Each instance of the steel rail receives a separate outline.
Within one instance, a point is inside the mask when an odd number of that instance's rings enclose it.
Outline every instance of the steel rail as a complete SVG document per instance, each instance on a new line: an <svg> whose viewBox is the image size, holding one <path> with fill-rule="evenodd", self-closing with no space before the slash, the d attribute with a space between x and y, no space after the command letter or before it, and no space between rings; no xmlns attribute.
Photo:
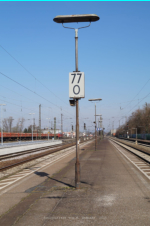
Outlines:
<svg viewBox="0 0 150 226"><path fill-rule="evenodd" d="M140 143L149 144L150 146L150 140L147 140L137 139L137 142ZM117 139L124 140L131 141L135 142L136 140L136 138L124 138L122 137Z"/></svg>
<svg viewBox="0 0 150 226"><path fill-rule="evenodd" d="M150 164L150 147L149 150L142 150L141 151L140 147L135 147L139 145L136 145L130 142L127 145L127 141L121 142L120 139L118 139L108 138L112 141L116 143L124 148L128 151L140 158ZM141 148L143 148L145 147L141 147L143 146L141 145L140 144ZM134 151L134 150L137 152L136 154Z"/></svg>
<svg viewBox="0 0 150 226"><path fill-rule="evenodd" d="M61 146L66 145L64 144L58 144L56 145L43 147L34 149L31 149L26 151L22 151L15 153L8 154L0 156L0 161L5 160L11 158L13 158L28 154L38 152L43 150L50 149L54 148L58 146L58 147Z"/></svg>
<svg viewBox="0 0 150 226"><path fill-rule="evenodd" d="M51 148L51 149L56 147L59 146L57 147L65 145L67 143L74 143L72 142L69 141L69 142L58 144L48 146L44 147L36 148L24 151L22 151L14 153L3 155L0 156L0 161L3 160L16 157L23 155L32 153L33 151L33 153L36 152L43 150L45 150L49 148Z"/></svg>
<svg viewBox="0 0 150 226"><path fill-rule="evenodd" d="M145 143L143 140L141 144L139 140L136 141L138 141L138 145L149 147L150 147L150 143L147 143L147 140ZM135 140L131 140L122 138L120 139L121 138L117 138L120 140L121 143L121 140L123 140L127 142L129 142L135 144L136 138Z"/></svg>
<svg viewBox="0 0 150 226"><path fill-rule="evenodd" d="M43 153L39 154L38 153L38 157L37 155L31 158L29 158L25 160L20 161L6 166L0 168L0 171L3 171L14 167L28 162L42 157L53 153L56 152L57 152L63 149L68 148L74 145L72 144L70 145L64 145L63 147L57 148L54 150L49 150ZM74 144L75 146L75 143Z"/></svg>
<svg viewBox="0 0 150 226"><path fill-rule="evenodd" d="M48 155L59 151L67 148L75 146L76 143L75 142L70 144L65 144L58 148L58 147L52 150L45 150L44 153L41 153L37 155L35 153L33 154L37 156L35 156L31 158L24 160L11 164L7 166L2 167L1 166L0 171L3 171L14 167L28 162L42 157ZM79 143L83 143L87 141L82 141ZM18 157L21 155L17 156Z"/></svg>

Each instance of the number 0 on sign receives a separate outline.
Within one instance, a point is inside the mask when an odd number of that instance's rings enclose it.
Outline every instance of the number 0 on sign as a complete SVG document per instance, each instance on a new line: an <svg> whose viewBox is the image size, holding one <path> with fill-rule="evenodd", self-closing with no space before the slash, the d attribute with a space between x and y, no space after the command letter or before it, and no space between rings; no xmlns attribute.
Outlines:
<svg viewBox="0 0 150 226"><path fill-rule="evenodd" d="M69 97L72 98L84 98L85 96L85 91L84 76L84 72L72 72L70 73L69 74Z"/></svg>

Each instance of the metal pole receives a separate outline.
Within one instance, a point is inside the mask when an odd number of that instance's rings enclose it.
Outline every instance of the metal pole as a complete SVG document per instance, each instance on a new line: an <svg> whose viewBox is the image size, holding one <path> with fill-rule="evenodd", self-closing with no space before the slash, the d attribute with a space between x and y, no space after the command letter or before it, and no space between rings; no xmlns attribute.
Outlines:
<svg viewBox="0 0 150 226"><path fill-rule="evenodd" d="M36 114L34 113L30 113L28 114L32 115L32 143L33 141L33 114Z"/></svg>
<svg viewBox="0 0 150 226"><path fill-rule="evenodd" d="M78 72L78 29L75 29L75 56L76 68L76 72Z"/></svg>
<svg viewBox="0 0 150 226"><path fill-rule="evenodd" d="M33 113L32 115L32 143L33 141Z"/></svg>
<svg viewBox="0 0 150 226"><path fill-rule="evenodd" d="M61 133L63 137L63 114L61 114Z"/></svg>
<svg viewBox="0 0 150 226"><path fill-rule="evenodd" d="M0 104L1 108L1 145L3 145L3 116L2 107L6 105L7 104Z"/></svg>
<svg viewBox="0 0 150 226"><path fill-rule="evenodd" d="M56 117L54 117L54 140L56 140Z"/></svg>
<svg viewBox="0 0 150 226"><path fill-rule="evenodd" d="M79 115L78 111L79 105L79 101L80 100L76 99L76 156L75 171L75 185L76 189L79 189L80 187L80 170L79 155Z"/></svg>
<svg viewBox="0 0 150 226"><path fill-rule="evenodd" d="M20 142L21 142L21 123L20 123ZM21 121L20 121L21 122Z"/></svg>
<svg viewBox="0 0 150 226"><path fill-rule="evenodd" d="M48 141L49 139L49 127L48 129ZM49 123L50 125L50 120Z"/></svg>
<svg viewBox="0 0 150 226"><path fill-rule="evenodd" d="M1 106L1 145L3 145L3 129L2 116L2 104Z"/></svg>
<svg viewBox="0 0 150 226"><path fill-rule="evenodd" d="M76 156L75 171L75 185L76 189L80 189L80 170L79 155L79 101L80 100L76 99ZM76 72L78 72L78 29L75 29L75 58Z"/></svg>
<svg viewBox="0 0 150 226"><path fill-rule="evenodd" d="M137 143L137 127L136 129L136 145Z"/></svg>
<svg viewBox="0 0 150 226"><path fill-rule="evenodd" d="M50 118L45 118L48 119L48 141L49 139L49 132L50 122Z"/></svg>
<svg viewBox="0 0 150 226"><path fill-rule="evenodd" d="M39 123L40 135L40 140L41 138L41 103L39 106Z"/></svg>
<svg viewBox="0 0 150 226"><path fill-rule="evenodd" d="M96 150L96 146L97 140L96 127L96 102L95 105L95 152Z"/></svg>
<svg viewBox="0 0 150 226"><path fill-rule="evenodd" d="M102 123L102 117L100 117L100 129L101 127L100 136L101 140L102 138L102 126L103 128Z"/></svg>

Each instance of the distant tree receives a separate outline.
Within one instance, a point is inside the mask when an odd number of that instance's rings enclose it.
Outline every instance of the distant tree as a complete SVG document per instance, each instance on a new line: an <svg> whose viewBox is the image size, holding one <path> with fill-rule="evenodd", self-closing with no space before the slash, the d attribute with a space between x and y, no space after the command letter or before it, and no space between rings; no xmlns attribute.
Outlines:
<svg viewBox="0 0 150 226"><path fill-rule="evenodd" d="M4 118L3 123L3 130L6 132L11 132L12 128L13 118L11 116L8 118Z"/></svg>
<svg viewBox="0 0 150 226"><path fill-rule="evenodd" d="M7 118L4 118L3 121L3 131L8 132L8 122Z"/></svg>
<svg viewBox="0 0 150 226"><path fill-rule="evenodd" d="M13 127L11 129L12 132L18 132L16 133L21 132L23 131L25 119L23 118L19 118L17 121L16 125Z"/></svg>
<svg viewBox="0 0 150 226"><path fill-rule="evenodd" d="M23 132L26 133L28 132L27 128L25 128Z"/></svg>
<svg viewBox="0 0 150 226"><path fill-rule="evenodd" d="M16 133L17 131L18 133L18 128L19 127L16 126L12 127L12 132Z"/></svg>
<svg viewBox="0 0 150 226"><path fill-rule="evenodd" d="M138 109L134 112L132 114L128 119L126 123L120 126L117 130L116 134L118 135L122 135L127 133L127 130L129 130L129 134L131 134L131 132L135 134L135 129L133 128L137 128L137 133L139 134L144 133L142 134L149 133L150 131L150 104L146 103L145 104L142 109Z"/></svg>
<svg viewBox="0 0 150 226"><path fill-rule="evenodd" d="M23 118L19 118L17 123L18 129L19 127L19 132L22 132L23 130L25 119Z"/></svg>
<svg viewBox="0 0 150 226"><path fill-rule="evenodd" d="M31 126L29 126L27 131L28 133L32 133L32 131Z"/></svg>

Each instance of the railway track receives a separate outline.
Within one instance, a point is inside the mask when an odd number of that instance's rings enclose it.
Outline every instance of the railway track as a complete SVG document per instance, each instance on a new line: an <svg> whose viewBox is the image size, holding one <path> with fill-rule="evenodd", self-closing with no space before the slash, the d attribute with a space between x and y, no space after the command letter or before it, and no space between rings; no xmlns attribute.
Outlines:
<svg viewBox="0 0 150 226"><path fill-rule="evenodd" d="M1 172L2 177L0 179L0 194L1 194L5 193L10 186L13 185L26 177L27 177L32 174L38 174L38 172L42 170L46 167L52 166L53 164L57 163L71 154L73 154L73 152L75 156L75 146L72 144L68 145L67 144L68 148L64 148L65 146L64 144L62 148L60 151L56 151L54 152L39 158L35 161L31 162L31 164L30 165L26 164L22 166L22 164L19 168L17 167L13 168L7 171L7 169L5 172ZM92 142L93 142L93 140L89 140L81 143L80 145L81 151L83 146L86 145Z"/></svg>
<svg viewBox="0 0 150 226"><path fill-rule="evenodd" d="M149 146L150 146L150 140L147 140L137 139L138 144L141 144L142 146L142 144L146 146L146 145ZM130 139L126 138L117 138L120 140L125 140L130 142L134 142L132 143L136 142L136 139L134 138L128 138Z"/></svg>
<svg viewBox="0 0 150 226"><path fill-rule="evenodd" d="M20 156L27 155L25 154L29 154L32 153L30 154L37 152L48 149L51 149L61 146L65 145L63 144L56 144L56 145L44 147L42 148L37 148L25 151L21 151L16 153L8 154L0 156L0 161L8 159L13 158Z"/></svg>
<svg viewBox="0 0 150 226"><path fill-rule="evenodd" d="M145 147L149 147L150 149L150 143L149 145L146 141L144 144L144 140L141 144L137 139L138 143L138 145L145 146ZM117 139L121 141L120 142L123 140L123 141L127 141L127 142L135 144L136 139L135 141L133 140L123 139Z"/></svg>
<svg viewBox="0 0 150 226"><path fill-rule="evenodd" d="M131 143L131 142L123 141L119 139L115 139L109 138L109 140L112 144L121 154L122 155L138 169L149 181L150 179L150 147L145 147L141 145ZM146 148L147 150L143 152L141 149L145 148L144 149ZM134 144L134 147L130 147L133 146ZM124 143L126 142L126 144Z"/></svg>
<svg viewBox="0 0 150 226"><path fill-rule="evenodd" d="M134 154L143 160L150 164L150 146L146 146L142 144L135 144L135 142L131 141L117 139L109 138L110 140L123 147L127 150Z"/></svg>
<svg viewBox="0 0 150 226"><path fill-rule="evenodd" d="M0 172L4 171L9 169L20 165L45 156L59 151L67 148L75 146L75 142L73 142L73 143L57 145L34 149L26 151L16 153L5 155L0 157ZM80 142L82 143L86 142L84 141Z"/></svg>

